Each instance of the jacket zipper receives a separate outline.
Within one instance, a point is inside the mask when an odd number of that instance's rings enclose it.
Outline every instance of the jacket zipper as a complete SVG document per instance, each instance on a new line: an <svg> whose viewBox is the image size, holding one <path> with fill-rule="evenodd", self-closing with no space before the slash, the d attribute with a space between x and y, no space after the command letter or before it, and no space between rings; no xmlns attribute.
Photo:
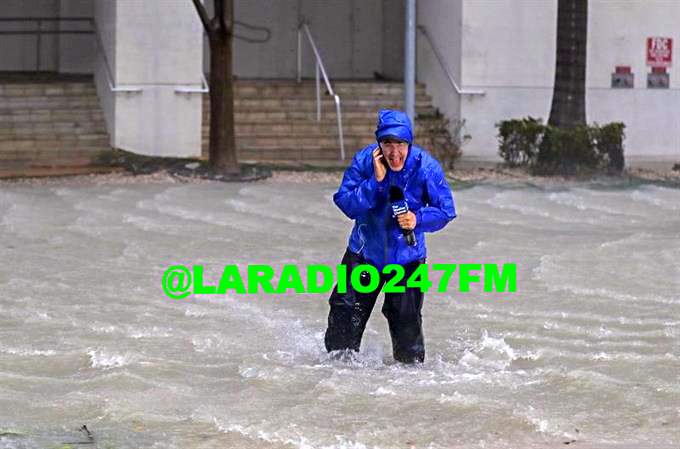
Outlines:
<svg viewBox="0 0 680 449"><path fill-rule="evenodd" d="M386 215L382 228L383 236L383 247L384 253L383 264L383 268L387 265L388 253L388 239L387 234L388 224L392 214L391 213L392 209L389 196L389 193L388 193L387 203L388 203L385 211ZM392 178L389 172L385 175L389 177L389 186L388 191L389 192L392 184Z"/></svg>

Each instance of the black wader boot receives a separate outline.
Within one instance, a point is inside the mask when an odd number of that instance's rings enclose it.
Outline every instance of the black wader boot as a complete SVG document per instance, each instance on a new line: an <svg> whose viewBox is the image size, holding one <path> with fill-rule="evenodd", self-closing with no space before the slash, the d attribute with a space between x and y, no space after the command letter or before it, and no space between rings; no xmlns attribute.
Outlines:
<svg viewBox="0 0 680 449"><path fill-rule="evenodd" d="M422 318L421 313L424 297L424 293L418 288L409 288L405 286L408 279L424 260L410 263L404 266L405 275L396 285L405 287L405 293L386 293L382 311L383 315L387 318L393 347L393 355L395 360L405 363L424 362L425 349L422 328Z"/></svg>
<svg viewBox="0 0 680 449"><path fill-rule="evenodd" d="M329 299L330 309L328 320L328 328L325 335L325 344L327 351L350 349L359 351L362 336L378 295L382 286L382 281L375 291L367 293L359 293L351 286L350 278L352 271L356 266L368 263L359 255L347 250L344 255L341 264L346 266L347 278L347 284L346 293L339 293L336 285ZM362 275L360 279L361 284L366 286L370 283L367 276Z"/></svg>
<svg viewBox="0 0 680 449"><path fill-rule="evenodd" d="M328 328L325 335L325 344L327 351L350 349L359 351L362 336L378 295L385 282L394 276L394 271L388 275L382 274L378 287L373 292L360 293L352 288L350 280L351 272L356 266L368 263L359 255L347 250L340 264L347 266L347 293L338 293L336 285L329 299L330 309L328 320ZM393 348L394 359L404 363L424 362L424 342L422 332L422 321L421 312L424 295L419 288L406 288L404 293L386 293L382 312L388 320ZM423 261L416 261L405 266L405 277L396 285L405 286L407 280ZM368 276L361 275L360 283L365 286L369 284Z"/></svg>

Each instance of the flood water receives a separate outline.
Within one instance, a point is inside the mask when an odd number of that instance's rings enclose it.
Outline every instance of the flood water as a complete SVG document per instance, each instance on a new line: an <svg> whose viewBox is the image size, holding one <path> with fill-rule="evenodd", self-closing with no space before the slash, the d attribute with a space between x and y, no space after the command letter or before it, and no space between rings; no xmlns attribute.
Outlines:
<svg viewBox="0 0 680 449"><path fill-rule="evenodd" d="M680 443L680 190L648 184L625 188L578 184L565 186L479 185L453 191L459 216L439 233L428 235L428 263L515 262L518 273L517 293L486 293L474 285L469 292L427 293L423 313L427 361L420 367L393 363L386 320L380 313L381 295L366 332L360 354L355 359L330 359L323 346L329 294L198 295L171 302L159 284L166 267L203 264L206 282L216 285L225 265L270 264L278 274L284 265L339 264L352 223L331 203L337 184L264 182L251 184L176 184L27 187L2 186L0 198L0 448L54 448L66 442L89 441L78 429L85 423L96 439L84 448L332 448L571 447L607 447L622 443L634 447L678 447Z"/></svg>

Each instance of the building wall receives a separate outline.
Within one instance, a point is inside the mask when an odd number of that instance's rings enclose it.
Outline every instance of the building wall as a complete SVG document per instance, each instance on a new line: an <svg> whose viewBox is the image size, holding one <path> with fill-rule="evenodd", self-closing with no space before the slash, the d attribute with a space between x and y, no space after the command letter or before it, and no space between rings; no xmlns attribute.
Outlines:
<svg viewBox="0 0 680 449"><path fill-rule="evenodd" d="M96 44L92 35L67 35L57 35L58 49L58 71L61 73L93 73L95 60ZM59 17L68 17L93 18L94 6L92 0L59 0ZM71 22L60 22L61 28L66 30L83 29L90 29L89 25L85 23Z"/></svg>
<svg viewBox="0 0 680 449"><path fill-rule="evenodd" d="M270 78L292 77L296 69L296 57L295 50L298 2L267 0L257 2L237 0L234 3L234 15L236 20L257 26L269 28L271 32L271 39L266 43L252 43L237 39L233 40L233 68L235 76ZM236 25L235 32L241 36L260 39L266 34L262 32L250 30ZM209 50L207 38L205 38L204 71L209 72ZM205 1L209 14L213 16L213 1Z"/></svg>
<svg viewBox="0 0 680 449"><path fill-rule="evenodd" d="M40 71L57 71L63 73L92 73L95 48L91 35L69 35L43 34L40 39ZM0 8L0 17L44 17L48 18L71 17L91 18L93 14L93 4L91 0L4 0ZM37 61L37 35L0 35L0 71L34 71L38 68ZM86 30L90 28L87 23L43 22L42 30L69 30L78 29ZM35 22L23 22L11 24L5 22L0 24L0 29L4 31L35 30L37 26Z"/></svg>
<svg viewBox="0 0 680 449"><path fill-rule="evenodd" d="M201 67L207 68L209 56L202 42L202 27L191 2L184 0L142 1L134 0L3 0L0 17L45 16L95 16L113 81L119 86L134 85L143 87L142 94L112 93L101 52L81 36L42 36L41 69L80 73L95 70L96 82L113 145L146 154L171 155L197 155L200 151L201 95L175 93L177 85L201 85ZM468 155L497 159L496 122L506 119L533 116L548 120L554 77L557 0L422 0L418 3L418 23L427 27L460 88L485 90L486 96L456 95L428 44L418 32L417 59L417 79L425 83L435 105L451 119L462 118L472 139L464 149ZM680 102L680 78L677 67L680 56L680 2L661 0L589 0L587 114L589 122L623 121L626 125L626 155L644 157L677 157L680 152L680 119L675 112ZM404 1L393 0L235 0L235 15L238 20L272 29L272 39L264 44L234 41L234 68L237 78L295 78L296 71L297 24L300 16L308 19L331 79L352 78L373 78L374 71L395 79L403 78ZM659 90L646 88L645 42L650 36L666 36L674 39L674 66L670 71L670 89ZM1 36L0 41L0 70L34 70L36 66L36 40L34 36ZM611 89L611 74L617 64L630 66L635 76L635 89ZM304 41L304 75L312 78L315 66L308 47ZM237 26L236 33L257 37L256 32ZM14 25L8 29L29 29L29 25Z"/></svg>
<svg viewBox="0 0 680 449"><path fill-rule="evenodd" d="M485 90L486 96L465 96L453 99L450 89L420 36L418 50L418 80L425 83L436 106L451 118L461 117L466 120L466 131L473 137L464 150L466 155L487 158L498 158L497 130L494 125L501 120L531 116L547 121L550 110L554 80L557 2L541 0L474 0L440 1L419 2L419 23L427 25L438 42L449 42L440 44L448 65L456 72L462 88ZM676 25L680 22L680 3L663 0L628 0L624 2L604 0L589 0L587 80L587 119L589 123L623 121L626 125L625 151L627 156L640 158L673 157L680 155L680 118L675 112L680 104L680 78L677 68L670 67L670 89L647 89L646 74L651 70L645 64L646 37L655 36L671 37L674 41L673 60L676 67L680 62L680 33ZM635 89L611 89L611 74L617 65L630 65L635 75ZM460 54L454 42L458 34L455 23L461 15Z"/></svg>
<svg viewBox="0 0 680 449"><path fill-rule="evenodd" d="M390 79L403 80L404 76L404 41L405 19L405 1L383 0L382 7L383 24L382 39L382 74Z"/></svg>
<svg viewBox="0 0 680 449"><path fill-rule="evenodd" d="M0 35L0 71L34 71L38 68L37 59L37 35ZM21 17L59 17L59 0L2 0L0 7L0 18ZM41 39L40 52L40 70L56 71L58 64L58 39L56 35L43 35ZM6 31L31 30L36 29L36 24L32 22L24 22L11 24L6 22L0 22L0 29ZM51 25L45 24L43 28L48 29Z"/></svg>
<svg viewBox="0 0 680 449"><path fill-rule="evenodd" d="M244 78L275 78L294 79L297 72L297 29L300 17L306 17L330 79L361 79L374 78L374 71L395 79L403 79L403 2L391 0L267 0L234 0L234 15L237 20L253 25L270 28L272 37L267 43L253 43L238 39L234 39L234 75ZM303 41L303 77L314 77L315 61L306 37ZM235 32L246 37L259 38L264 34L236 25ZM204 72L209 70L209 43L204 37ZM205 7L212 16L212 1L205 1Z"/></svg>
<svg viewBox="0 0 680 449"><path fill-rule="evenodd" d="M587 81L588 86L587 107L588 121L603 123L622 120L626 125L625 155L635 157L680 157L680 117L677 113L680 106L680 30L680 2L663 0L629 0L625 2L614 2L603 0L590 0L589 21ZM645 64L646 48L646 38L655 36L673 37L673 66L668 69L670 76L670 89L647 89L647 73L651 71ZM617 65L629 65L635 77L634 89L611 89L611 74Z"/></svg>

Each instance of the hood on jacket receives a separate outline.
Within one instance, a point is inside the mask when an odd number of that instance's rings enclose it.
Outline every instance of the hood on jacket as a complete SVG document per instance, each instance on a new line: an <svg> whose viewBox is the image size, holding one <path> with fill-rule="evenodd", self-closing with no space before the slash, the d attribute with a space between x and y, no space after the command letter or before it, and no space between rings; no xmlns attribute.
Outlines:
<svg viewBox="0 0 680 449"><path fill-rule="evenodd" d="M413 142L413 129L411 120L405 112L395 110L383 109L378 112L378 121L375 133L377 142L378 141L387 136L393 136L406 141L410 146Z"/></svg>

